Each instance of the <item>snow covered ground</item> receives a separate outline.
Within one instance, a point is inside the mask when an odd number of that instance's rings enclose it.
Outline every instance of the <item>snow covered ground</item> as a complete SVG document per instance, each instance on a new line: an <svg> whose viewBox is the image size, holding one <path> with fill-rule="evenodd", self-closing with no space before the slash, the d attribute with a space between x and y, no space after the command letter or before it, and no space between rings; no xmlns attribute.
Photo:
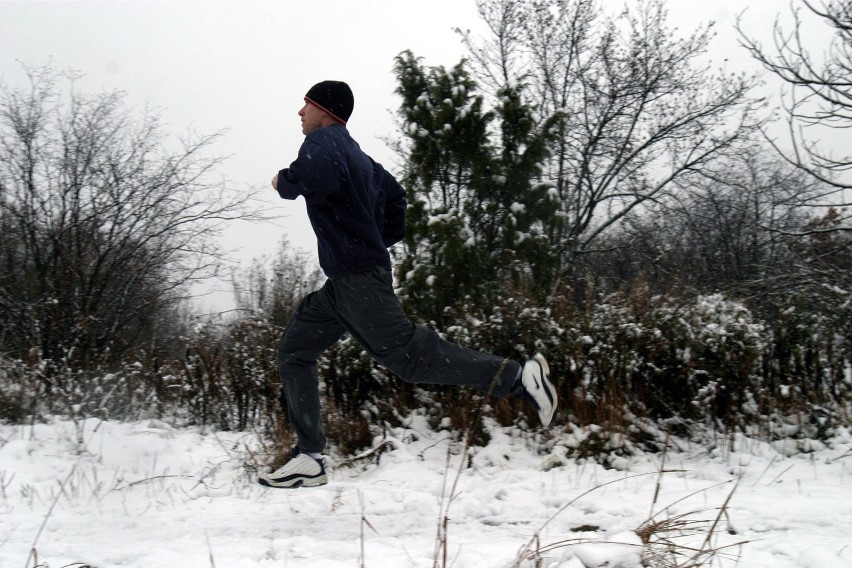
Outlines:
<svg viewBox="0 0 852 568"><path fill-rule="evenodd" d="M649 519L656 492L655 519L696 531L679 539L673 531L659 537L672 537L680 546L700 547L729 495L727 512L713 529L712 548L723 548L710 565L785 568L852 568L852 434L844 431L827 446L812 442L811 453L796 453L794 442L771 444L743 439L731 448L681 444L666 456L665 469L684 471L658 475L661 455L643 455L624 461L618 470L564 459L559 446L549 455L536 455L529 433L496 429L490 444L473 452L472 466L458 475L459 447L414 417L409 428L394 431L393 448L376 460L331 469L329 486L284 491L262 488L244 464L258 441L250 434L180 430L158 422L123 423L87 421L80 430L67 420L32 426L0 426L0 567L66 566L170 568L198 567L401 568L444 566L444 553L435 553L439 520L446 510L446 565L458 568L532 566L536 563L518 558L523 548L542 550L540 567L639 567L640 539L632 531ZM446 498L456 480L454 498Z"/></svg>

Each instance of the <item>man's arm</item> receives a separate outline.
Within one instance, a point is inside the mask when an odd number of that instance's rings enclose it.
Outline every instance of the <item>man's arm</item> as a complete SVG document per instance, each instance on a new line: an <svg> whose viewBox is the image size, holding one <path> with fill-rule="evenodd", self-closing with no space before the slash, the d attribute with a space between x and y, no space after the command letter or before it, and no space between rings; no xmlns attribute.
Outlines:
<svg viewBox="0 0 852 568"><path fill-rule="evenodd" d="M327 151L318 144L304 143L300 149L298 158L287 168L279 171L272 179L273 186L282 198L294 200L300 195L315 201L323 201L328 194L338 191L341 184L341 179L336 165Z"/></svg>
<svg viewBox="0 0 852 568"><path fill-rule="evenodd" d="M404 189L391 174L384 170L380 164L373 162L374 174L384 196L384 220L382 228L382 238L386 247L390 247L404 238L405 228L405 220L407 204L406 194Z"/></svg>
<svg viewBox="0 0 852 568"><path fill-rule="evenodd" d="M273 177L272 182L273 187L278 193L280 197L284 199L295 200L302 192L301 185L296 177L290 171L296 163L295 161L291 166L292 167L281 170Z"/></svg>

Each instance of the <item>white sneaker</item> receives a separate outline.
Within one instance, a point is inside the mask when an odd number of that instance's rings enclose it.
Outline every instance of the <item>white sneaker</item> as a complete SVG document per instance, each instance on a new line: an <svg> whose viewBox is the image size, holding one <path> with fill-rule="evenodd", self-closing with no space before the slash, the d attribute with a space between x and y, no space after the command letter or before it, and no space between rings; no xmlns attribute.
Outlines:
<svg viewBox="0 0 852 568"><path fill-rule="evenodd" d="M549 367L545 357L537 353L533 358L525 362L523 366L520 381L527 399L536 407L541 422L544 427L550 426L557 407L558 399L556 391L549 377Z"/></svg>
<svg viewBox="0 0 852 568"><path fill-rule="evenodd" d="M289 462L280 468L272 472L261 474L258 480L261 485L276 488L291 488L319 486L327 484L327 479L323 459L316 459L297 450Z"/></svg>

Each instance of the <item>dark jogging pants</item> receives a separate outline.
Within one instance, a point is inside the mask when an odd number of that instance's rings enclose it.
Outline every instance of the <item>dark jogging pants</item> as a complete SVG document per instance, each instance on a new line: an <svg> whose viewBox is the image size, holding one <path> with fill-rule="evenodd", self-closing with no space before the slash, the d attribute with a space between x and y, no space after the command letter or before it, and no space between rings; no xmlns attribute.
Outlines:
<svg viewBox="0 0 852 568"><path fill-rule="evenodd" d="M279 372L283 387L282 400L297 436L299 449L304 453L322 452L326 442L321 418L317 363L318 356L335 343L347 332L380 364L407 382L452 385L467 385L491 392L497 399L508 395L520 370L520 363L466 348L443 339L434 331L410 322L393 290L392 277L388 270L377 270L327 280L321 289L311 293L303 299L284 332L278 346L277 356Z"/></svg>

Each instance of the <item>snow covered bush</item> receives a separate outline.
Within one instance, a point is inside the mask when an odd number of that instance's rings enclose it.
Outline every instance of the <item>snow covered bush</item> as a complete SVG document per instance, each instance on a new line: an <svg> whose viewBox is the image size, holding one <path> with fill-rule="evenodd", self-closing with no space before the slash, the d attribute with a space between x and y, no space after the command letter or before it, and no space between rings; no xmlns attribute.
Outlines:
<svg viewBox="0 0 852 568"><path fill-rule="evenodd" d="M21 423L31 414L35 405L34 395L37 391L34 379L27 365L22 361L0 357L0 421L15 423Z"/></svg>
<svg viewBox="0 0 852 568"><path fill-rule="evenodd" d="M252 427L267 427L270 420L274 422L278 410L277 395L279 382L276 368L275 349L281 329L259 318L252 318L232 323L222 331L211 325L199 328L190 340L188 337L184 356L170 365L167 386L159 391L164 395L162 403L171 406L173 414L192 424L211 425L224 430L242 430Z"/></svg>
<svg viewBox="0 0 852 568"><path fill-rule="evenodd" d="M741 431L771 439L825 440L849 421L852 385L846 329L804 310L786 309L776 321L759 321L744 304L717 294L682 300L636 290L631 295L609 295L580 313L562 297L546 308L525 297L502 296L485 310L470 301L444 310L449 325L435 327L451 341L514 359L524 359L539 351L547 355L561 400L555 428L541 438L543 450L562 450L566 459L590 458L613 467L637 449L660 448L666 436ZM55 413L75 419L97 417L124 420L152 418L225 430L261 430L283 456L291 443L285 412L280 408L275 352L281 328L257 317L224 325L203 324L170 348L182 357L142 352L117 367L95 364L84 370L62 361L0 359L0 419L11 422L35 421ZM413 413L420 413L433 429L446 431L457 438L472 432L474 445L487 445L489 434L475 418L480 411L500 425L536 426L538 420L523 402L513 399L494 401L471 389L407 384L376 364L352 338L345 338L321 357L319 370L327 435L338 456L354 455L390 429L400 426Z"/></svg>
<svg viewBox="0 0 852 568"><path fill-rule="evenodd" d="M407 407L403 401L411 389L386 370L376 365L356 341L347 336L326 352L319 361L320 392L324 399L322 409L326 435L343 455L351 455L370 445L374 437L379 434L388 422L396 424L394 414L397 406Z"/></svg>
<svg viewBox="0 0 852 568"><path fill-rule="evenodd" d="M604 425L606 431L648 432L654 430L638 424L639 419L650 419L677 433L682 433L698 423L712 430L753 432L784 436L799 435L825 437L833 426L849 422L849 360L838 347L839 339L826 322L814 317L805 321L790 317L772 325L758 320L744 304L717 294L697 297L690 301L635 293L628 297L614 295L589 308L578 328L580 336L574 340L574 365L562 369L572 386L574 416L578 422Z"/></svg>
<svg viewBox="0 0 852 568"><path fill-rule="evenodd" d="M49 415L61 415L73 420L80 420L91 417L122 420L151 416L152 408L153 389L148 382L138 380L142 365L137 362L126 363L120 367L108 366L102 362L94 362L87 368L70 364L69 360L41 359L34 350L29 360L0 358L0 420L12 422L37 421Z"/></svg>
<svg viewBox="0 0 852 568"><path fill-rule="evenodd" d="M699 416L713 426L712 421L717 420L725 427L737 427L760 414L754 399L755 392L761 389L761 379L758 373L761 356L765 348L765 328L760 322L755 322L750 311L739 302L728 300L720 294L699 296L690 310L690 326L694 337L689 351L690 365L689 379L693 392L691 403L699 408Z"/></svg>

